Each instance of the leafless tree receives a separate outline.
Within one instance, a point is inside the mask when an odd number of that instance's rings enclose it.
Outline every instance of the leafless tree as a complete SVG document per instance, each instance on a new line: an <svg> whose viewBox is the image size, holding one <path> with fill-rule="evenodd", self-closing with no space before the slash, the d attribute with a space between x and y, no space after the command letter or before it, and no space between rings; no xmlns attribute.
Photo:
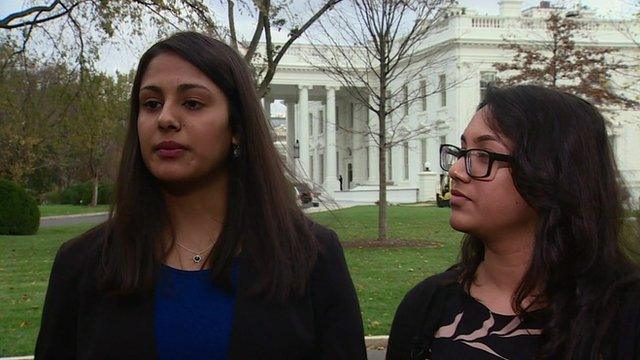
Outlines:
<svg viewBox="0 0 640 360"><path fill-rule="evenodd" d="M379 155L379 199L378 240L383 241L387 240L387 151L396 145L423 134L427 129L411 129L407 122L410 105L425 100L430 95L450 87L452 83L433 86L424 80L416 87L409 87L433 69L444 67L443 55L446 44L429 46L426 50L421 46L446 18L455 2L446 0L349 0L342 3L340 8L320 20L318 24L319 31L311 40L313 51L308 57L310 63L339 82L346 91L378 121L366 121L366 130L343 129L367 138L377 147Z"/></svg>

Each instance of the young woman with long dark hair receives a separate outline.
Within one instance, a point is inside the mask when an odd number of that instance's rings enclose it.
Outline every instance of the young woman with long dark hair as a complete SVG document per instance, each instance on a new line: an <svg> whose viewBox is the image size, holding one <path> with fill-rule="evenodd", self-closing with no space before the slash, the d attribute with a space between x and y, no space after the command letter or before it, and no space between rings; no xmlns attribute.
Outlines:
<svg viewBox="0 0 640 360"><path fill-rule="evenodd" d="M357 299L336 234L310 221L296 205L291 184L285 175L285 167L272 142L268 124L254 89L254 82L242 57L225 44L195 32L179 33L152 46L140 59L131 94L131 113L117 181L117 195L108 221L62 246L54 261L35 353L38 359L259 359L365 359L362 322Z"/></svg>
<svg viewBox="0 0 640 360"><path fill-rule="evenodd" d="M398 308L390 335L387 359L640 359L640 269L623 243L623 233L629 233L623 210L625 197L608 139L604 118L593 105L575 96L542 87L525 85L489 91L463 133L460 146L442 145L440 151L441 166L452 178L450 226L464 233L460 262L444 273L428 278L409 292ZM629 238L637 242L637 233Z"/></svg>

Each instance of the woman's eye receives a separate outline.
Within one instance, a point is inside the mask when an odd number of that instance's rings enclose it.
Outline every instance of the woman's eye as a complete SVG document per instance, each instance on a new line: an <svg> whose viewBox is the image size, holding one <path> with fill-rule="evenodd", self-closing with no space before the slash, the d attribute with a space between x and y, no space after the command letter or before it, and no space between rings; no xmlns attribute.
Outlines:
<svg viewBox="0 0 640 360"><path fill-rule="evenodd" d="M187 100L184 104L185 107L191 110L196 110L200 109L203 105L199 101L191 100Z"/></svg>
<svg viewBox="0 0 640 360"><path fill-rule="evenodd" d="M160 108L161 107L161 103L159 101L153 100L148 100L143 102L143 106L148 109L151 110L156 110Z"/></svg>
<svg viewBox="0 0 640 360"><path fill-rule="evenodd" d="M477 159L482 162L484 163L488 163L490 159L490 157L488 153L480 152L476 154Z"/></svg>

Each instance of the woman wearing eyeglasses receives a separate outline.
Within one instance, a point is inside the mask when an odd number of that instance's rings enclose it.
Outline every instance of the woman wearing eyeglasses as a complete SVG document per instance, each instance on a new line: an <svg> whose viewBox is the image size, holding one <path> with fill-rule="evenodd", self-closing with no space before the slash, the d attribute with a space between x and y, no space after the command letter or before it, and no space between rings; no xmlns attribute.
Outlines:
<svg viewBox="0 0 640 360"><path fill-rule="evenodd" d="M631 233L631 222L624 222L622 186L608 139L604 119L594 106L575 96L534 85L490 90L461 136L460 145L441 145L440 165L452 178L450 225L464 234L459 262L447 271L424 280L407 294L397 310L390 336L386 359L640 359L640 268L622 245L623 233ZM637 243L636 232L631 239Z"/></svg>

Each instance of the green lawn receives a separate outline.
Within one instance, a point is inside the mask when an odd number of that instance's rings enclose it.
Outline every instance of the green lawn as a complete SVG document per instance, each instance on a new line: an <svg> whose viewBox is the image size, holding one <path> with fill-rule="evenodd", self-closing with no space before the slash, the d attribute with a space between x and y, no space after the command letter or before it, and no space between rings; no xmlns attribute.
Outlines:
<svg viewBox="0 0 640 360"><path fill-rule="evenodd" d="M78 205L42 205L39 206L41 217L49 216L70 215L92 213L104 212L108 211L108 205L99 205L95 207Z"/></svg>
<svg viewBox="0 0 640 360"><path fill-rule="evenodd" d="M448 221L450 208L443 208L420 206L391 206L388 212L388 237L417 241L433 241L448 242L461 238L458 234L450 228ZM358 206L347 209L329 212L314 213L310 216L318 222L336 231L343 243L356 240L376 240L378 231L377 221L378 217L378 208L374 206Z"/></svg>
<svg viewBox="0 0 640 360"><path fill-rule="evenodd" d="M42 307L50 270L56 252L60 244L66 240L74 237L91 227L91 225L76 225L56 228L48 228L40 229L36 235L26 236L0 236L0 356L12 356L32 354L39 326Z"/></svg>
<svg viewBox="0 0 640 360"><path fill-rule="evenodd" d="M401 206L389 207L389 224L388 237L406 240L436 242L443 246L436 248L345 248L345 254L358 295L362 312L366 335L384 335L388 334L395 311L404 294L417 283L428 276L445 270L454 263L457 257L461 235L450 228L448 221L450 209L446 208ZM315 220L335 230L344 244L356 240L374 240L377 236L377 206L361 206L330 213L319 213L311 215Z"/></svg>
<svg viewBox="0 0 640 360"><path fill-rule="evenodd" d="M389 236L415 242L428 241L443 244L436 248L345 248L345 254L358 294L362 310L366 335L387 334L396 308L405 293L415 284L427 276L444 270L454 262L457 254L460 235L451 230L448 225L449 209L395 206L389 208ZM92 225L76 225L54 228L43 228L34 236L0 236L0 317L0 357L32 354L39 324L42 306L50 269L56 251L61 243L89 229ZM377 230L377 208L373 206L363 206L327 213L319 213L311 215L317 221L336 230L343 242L375 239Z"/></svg>

